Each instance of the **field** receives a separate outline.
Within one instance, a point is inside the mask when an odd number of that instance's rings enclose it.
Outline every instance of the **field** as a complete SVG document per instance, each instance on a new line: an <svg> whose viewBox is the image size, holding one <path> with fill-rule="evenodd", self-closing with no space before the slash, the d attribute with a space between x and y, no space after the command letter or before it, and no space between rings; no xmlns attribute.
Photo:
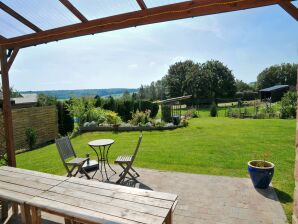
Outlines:
<svg viewBox="0 0 298 224"><path fill-rule="evenodd" d="M272 161L276 166L276 171L273 180L273 184L289 220L290 220L292 211L293 201L294 179L293 175L295 154L295 120L267 119L254 120L250 119L235 119L220 117L214 118L208 117L208 111L200 111L200 118L191 119L188 127L169 131L160 131L144 132L142 145L136 161L136 166L140 167L164 170L215 175L220 175L242 177L248 177L247 170L247 161L254 159L263 159L264 151L269 152L268 160ZM122 154L132 153L134 149L139 133L138 132L112 133L95 133L86 133L71 140L79 156L85 156L86 153L92 153L91 149L86 145L88 141L101 138L111 138L116 140L115 144L111 147L110 160L115 159L117 155ZM53 144L37 150L17 155L17 163L18 167L63 175L65 171L58 154L56 147Z"/></svg>

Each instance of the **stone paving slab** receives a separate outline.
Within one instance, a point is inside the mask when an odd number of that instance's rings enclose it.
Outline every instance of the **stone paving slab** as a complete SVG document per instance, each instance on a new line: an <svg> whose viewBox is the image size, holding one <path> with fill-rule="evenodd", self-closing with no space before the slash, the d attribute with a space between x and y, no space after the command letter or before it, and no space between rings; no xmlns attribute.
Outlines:
<svg viewBox="0 0 298 224"><path fill-rule="evenodd" d="M172 193L177 194L179 201L174 212L174 224L255 224L283 224L288 222L281 205L273 188L271 187L265 190L256 190L252 185L250 179L246 178L241 178L193 174L174 172L170 172L138 168L137 170L142 176L138 179L140 183L129 181L125 183L127 186ZM64 223L62 218L43 213L44 223L50 224L55 223ZM111 182L118 180L118 174L111 177ZM94 178L102 179L99 171ZM119 174L120 171L118 168L113 166ZM15 219L12 223L18 223Z"/></svg>

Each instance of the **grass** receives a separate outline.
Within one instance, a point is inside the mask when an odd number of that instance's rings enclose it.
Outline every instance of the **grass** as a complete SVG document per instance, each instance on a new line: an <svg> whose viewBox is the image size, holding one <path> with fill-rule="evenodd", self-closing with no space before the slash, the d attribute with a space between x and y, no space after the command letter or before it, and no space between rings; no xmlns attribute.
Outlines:
<svg viewBox="0 0 298 224"><path fill-rule="evenodd" d="M190 120L190 124L188 127L169 131L160 131L144 132L143 142L135 165L141 167L164 170L215 175L220 175L240 177L248 177L247 170L247 161L254 159L263 159L264 150L271 153L267 159L276 164L275 175L273 179L273 184L287 216L289 221L291 220L293 202L294 180L293 174L295 155L295 120L267 119L256 120L248 119L233 119L221 117L213 118L207 116L207 112L202 111L199 118ZM139 133L137 132L111 133L104 133L94 132L92 133L86 133L77 137L72 140L74 146L79 156L85 156L86 152L94 154L87 145L88 141L101 138L111 138L116 140L110 151L110 159L114 160L118 154L133 153ZM58 155L57 148L53 144L33 151L17 155L17 161L18 167L56 174L64 174L65 170Z"/></svg>

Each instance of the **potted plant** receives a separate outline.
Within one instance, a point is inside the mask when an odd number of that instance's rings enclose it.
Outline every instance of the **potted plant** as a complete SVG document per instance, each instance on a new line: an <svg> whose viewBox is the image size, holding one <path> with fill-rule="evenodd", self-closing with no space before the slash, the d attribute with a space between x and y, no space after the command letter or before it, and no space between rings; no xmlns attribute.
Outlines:
<svg viewBox="0 0 298 224"><path fill-rule="evenodd" d="M265 156L263 160L253 160L248 162L248 170L251 179L255 188L259 188L263 189L268 188L274 174L274 164L270 162L265 160Z"/></svg>

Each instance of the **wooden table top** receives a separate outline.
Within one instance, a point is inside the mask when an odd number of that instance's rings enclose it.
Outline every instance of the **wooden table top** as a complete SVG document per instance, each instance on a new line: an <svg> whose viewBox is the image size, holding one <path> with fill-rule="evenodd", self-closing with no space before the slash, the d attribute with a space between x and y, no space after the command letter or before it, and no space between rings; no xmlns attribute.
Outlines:
<svg viewBox="0 0 298 224"><path fill-rule="evenodd" d="M133 188L101 182L76 178L70 178L47 174L31 171L8 167L0 167L0 198L15 201L16 198L20 198L19 201L26 204L40 208L45 211L89 221L91 223L137 223L152 224L163 223L169 212L177 201L177 195Z"/></svg>
<svg viewBox="0 0 298 224"><path fill-rule="evenodd" d="M89 144L87 145L96 147L101 146L105 146L113 144L115 141L111 139L98 139L100 140L94 140L87 143Z"/></svg>

